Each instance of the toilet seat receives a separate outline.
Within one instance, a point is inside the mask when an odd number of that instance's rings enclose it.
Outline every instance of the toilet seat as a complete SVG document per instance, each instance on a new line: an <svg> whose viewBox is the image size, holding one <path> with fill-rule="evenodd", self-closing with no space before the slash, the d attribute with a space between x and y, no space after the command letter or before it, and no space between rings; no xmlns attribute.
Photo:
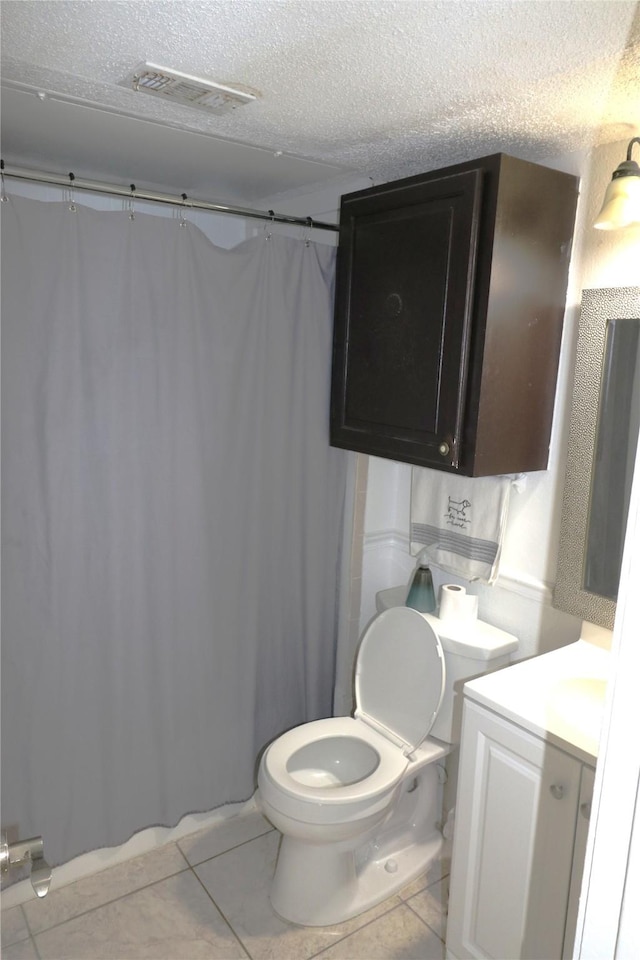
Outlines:
<svg viewBox="0 0 640 960"><path fill-rule="evenodd" d="M357 656L355 685L356 703L355 717L362 718L365 722L402 749L408 757L428 735L438 715L445 689L445 662L443 649L438 635L423 614L411 608L395 606L376 617L364 633Z"/></svg>
<svg viewBox="0 0 640 960"><path fill-rule="evenodd" d="M299 800L327 805L334 805L369 796L387 788L401 777L407 765L407 760L390 741L359 719L351 717L335 717L310 722L285 732L267 748L263 760L267 775L278 785L280 790ZM372 748L378 756L378 762L374 770L360 779L342 786L314 786L301 783L290 771L289 763L298 751L309 745L334 738L353 738Z"/></svg>
<svg viewBox="0 0 640 960"><path fill-rule="evenodd" d="M409 762L395 746L362 721L352 717L337 717L310 722L286 732L269 746L261 761L259 782L262 799L286 816L309 823L322 823L357 820L364 815L371 815L386 807L396 786L401 780ZM289 760L302 748L320 741L342 737L354 738L377 753L379 760L374 772L357 781L343 786L317 787L302 784L291 775L288 768Z"/></svg>
<svg viewBox="0 0 640 960"><path fill-rule="evenodd" d="M283 734L267 748L261 762L261 792L265 800L282 813L296 819L319 823L334 816L356 819L364 813L371 814L388 803L390 795L405 773L411 755L428 734L435 720L443 696L445 680L444 655L437 634L422 615L414 609L399 607L381 613L366 630L358 653L356 673L356 709L354 717L336 717L305 723ZM322 751L322 741L350 740L351 753L361 756L361 775L346 783L329 782L332 768L336 770L336 759L331 750L338 745L327 743L326 757ZM315 770L300 770L296 760L303 752L313 747ZM313 773L321 775L325 770L327 774L326 782L315 785Z"/></svg>

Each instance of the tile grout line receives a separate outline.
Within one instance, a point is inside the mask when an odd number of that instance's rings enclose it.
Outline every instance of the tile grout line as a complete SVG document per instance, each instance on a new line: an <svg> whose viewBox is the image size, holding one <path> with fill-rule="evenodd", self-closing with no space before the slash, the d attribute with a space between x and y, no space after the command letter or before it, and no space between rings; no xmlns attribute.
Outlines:
<svg viewBox="0 0 640 960"><path fill-rule="evenodd" d="M322 949L306 958L306 960L315 960L339 943L343 941L349 937L359 933L377 921L381 919L400 907L404 905L404 901L400 900L400 902L389 906L387 909L373 917L368 921L360 926L344 934Z"/></svg>
<svg viewBox="0 0 640 960"><path fill-rule="evenodd" d="M38 946L35 939L35 936L31 936L31 941L33 945L34 951L36 955L37 960L41 960L41 954Z"/></svg>
<svg viewBox="0 0 640 960"><path fill-rule="evenodd" d="M134 888L126 893L113 897L63 920L56 922L37 931L33 931L27 915L23 908L23 904L18 904L22 909L28 931L31 938L35 940L35 937L57 928L66 923L84 916L97 910L102 907L110 905L126 898L140 891L148 889L173 877L177 876L205 863L242 846L256 838L251 838L216 854L211 857L193 865L189 862L185 854L179 846L177 841L171 841L168 843L175 843L185 863L184 867L158 879ZM81 883L86 879L90 879L99 875L99 874L106 871L100 871L74 882ZM264 833L258 836L262 836L274 830L272 828ZM66 887L60 887L60 892ZM139 856L145 856L148 854L142 854ZM68 883L67 887L73 885ZM123 861L124 864L129 861Z"/></svg>
<svg viewBox="0 0 640 960"><path fill-rule="evenodd" d="M217 904L212 895L196 872L192 866L191 871L195 877L214 907L226 923L234 937L249 960L253 960L252 955L227 917L218 904Z"/></svg>
<svg viewBox="0 0 640 960"><path fill-rule="evenodd" d="M394 895L398 898L399 902L371 919L361 926L337 939L331 944L305 959L307 960L314 960L330 949L336 944L349 937L358 933L385 916L402 906L407 906L416 917L444 944L445 940L425 921L410 907L409 900L402 899L400 891ZM429 883L423 888L411 896L417 896L417 895L440 883L450 875L447 873L440 878Z"/></svg>
<svg viewBox="0 0 640 960"><path fill-rule="evenodd" d="M16 941L16 943L23 943L27 940L31 942L37 960L41 960L41 955L35 939L28 917L24 908L23 904L18 904L22 913L26 928L28 932L28 937L20 941Z"/></svg>
<svg viewBox="0 0 640 960"><path fill-rule="evenodd" d="M221 909L194 869L274 831L272 827L262 833L236 844L192 865L177 841L173 841L185 863L185 867L120 895L42 929L39 933L34 933L23 905L19 904L28 934L28 939L32 942L37 958L41 960L41 955L36 941L36 937L106 906L117 902L189 871L193 874L216 910L229 928L233 936L249 960L253 960L252 955L233 925ZM441 942L445 942L444 938L411 907L408 899L404 900L401 896L397 895L399 902L391 906L356 929L337 937L332 943L306 958L306 960L313 960L320 957L336 944L365 929L373 923L392 912L399 906L406 905L411 911ZM427 885L424 890L446 879L446 875Z"/></svg>
<svg viewBox="0 0 640 960"><path fill-rule="evenodd" d="M445 922L445 938L436 930L422 917L421 917L413 907L411 907L410 901L405 901L405 904L412 912L434 935L439 938L444 945L446 941L446 919ZM444 913L443 916L444 919Z"/></svg>
<svg viewBox="0 0 640 960"><path fill-rule="evenodd" d="M202 860L192 863L188 860L187 856L179 845L179 841L175 841L183 856L191 868L197 867L216 858L239 848L274 831L275 828L271 827L270 828L259 834L246 840L244 840L228 848Z"/></svg>
<svg viewBox="0 0 640 960"><path fill-rule="evenodd" d="M406 899L402 897L401 892L398 892L398 896L400 896L403 902L407 902L414 897L427 891L438 884L449 878L449 873L447 873L437 879L430 881L424 886L410 894ZM410 882L404 889L412 885Z"/></svg>
<svg viewBox="0 0 640 960"><path fill-rule="evenodd" d="M187 856L179 845L179 844L176 840L176 846L187 866L189 869L192 866L188 860Z"/></svg>
<svg viewBox="0 0 640 960"><path fill-rule="evenodd" d="M38 959L40 960L40 955L37 949L32 931L22 904L16 904L15 906L19 909L23 920L24 926L27 932L27 935L11 942L3 944L0 953L1 954L2 950L8 950L20 944L31 941Z"/></svg>
<svg viewBox="0 0 640 960"><path fill-rule="evenodd" d="M394 896L398 898L399 902L376 916L366 923L352 931L337 939L333 943L307 958L305 960L314 960L336 944L362 930L399 907L403 905L409 905L408 901L402 897L401 890L395 894L391 894L389 899ZM449 871L438 878L428 883L422 888L411 895L412 897L417 895L440 883L449 876ZM443 939L413 910L412 911L439 939Z"/></svg>
<svg viewBox="0 0 640 960"><path fill-rule="evenodd" d="M125 899L128 897L157 885L167 880L187 872L191 868L187 865L186 867L169 874L154 881L152 881L118 896L105 901L93 907L91 907L65 919L54 923L32 934L34 938L50 931L79 918L83 917L104 907Z"/></svg>
<svg viewBox="0 0 640 960"><path fill-rule="evenodd" d="M31 928L28 917L24 909L23 904L19 904L20 909L24 920L28 935L27 939L31 940L34 947L38 960L40 960L40 955L39 951L35 942L35 936ZM16 941L19 943L25 941Z"/></svg>

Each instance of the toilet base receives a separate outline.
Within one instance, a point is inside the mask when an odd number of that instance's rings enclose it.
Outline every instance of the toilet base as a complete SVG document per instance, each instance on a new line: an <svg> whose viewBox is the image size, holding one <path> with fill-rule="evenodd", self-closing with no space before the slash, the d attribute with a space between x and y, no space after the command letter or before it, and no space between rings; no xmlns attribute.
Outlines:
<svg viewBox="0 0 640 960"><path fill-rule="evenodd" d="M431 863L440 856L444 839L438 831L422 841L377 858L373 856L357 867L353 850L339 851L334 844L330 847L305 843L283 836L277 865L270 892L270 899L274 910L284 920L305 926L325 926L337 924L360 914L391 896L426 871Z"/></svg>

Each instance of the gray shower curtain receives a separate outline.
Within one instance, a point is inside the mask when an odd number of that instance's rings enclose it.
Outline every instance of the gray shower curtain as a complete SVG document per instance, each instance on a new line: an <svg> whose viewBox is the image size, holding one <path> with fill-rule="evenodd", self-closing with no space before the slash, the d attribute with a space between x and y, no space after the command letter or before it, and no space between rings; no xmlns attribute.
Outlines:
<svg viewBox="0 0 640 960"><path fill-rule="evenodd" d="M337 630L337 593L345 484L345 456L328 446L333 250L265 234L230 250L215 248L195 226L141 214L135 216L15 197L3 204L2 347L3 596L2 611L2 823L18 825L21 837L42 833L50 861L60 863L88 849L125 842L132 833L151 824L174 825L184 814L246 799L253 793L256 755L266 742L291 725L330 714Z"/></svg>

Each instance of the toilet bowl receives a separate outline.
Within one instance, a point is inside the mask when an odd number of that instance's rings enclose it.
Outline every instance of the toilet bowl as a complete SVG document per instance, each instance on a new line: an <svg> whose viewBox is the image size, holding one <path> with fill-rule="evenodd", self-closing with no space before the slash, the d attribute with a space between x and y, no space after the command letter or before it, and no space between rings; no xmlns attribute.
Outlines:
<svg viewBox="0 0 640 960"><path fill-rule="evenodd" d="M335 717L306 723L281 735L265 750L258 770L258 798L264 815L283 835L269 896L274 909L283 919L303 925L327 925L341 922L370 908L418 876L440 852L443 838L440 831L443 766L437 763L449 753L460 729L453 709L463 681L507 662L517 643L515 638L486 624L481 647L469 637L450 638L436 617L404 607L392 607L373 620L362 637L356 661L355 684L356 709L352 717ZM478 621L470 625L466 633L477 633Z"/></svg>

